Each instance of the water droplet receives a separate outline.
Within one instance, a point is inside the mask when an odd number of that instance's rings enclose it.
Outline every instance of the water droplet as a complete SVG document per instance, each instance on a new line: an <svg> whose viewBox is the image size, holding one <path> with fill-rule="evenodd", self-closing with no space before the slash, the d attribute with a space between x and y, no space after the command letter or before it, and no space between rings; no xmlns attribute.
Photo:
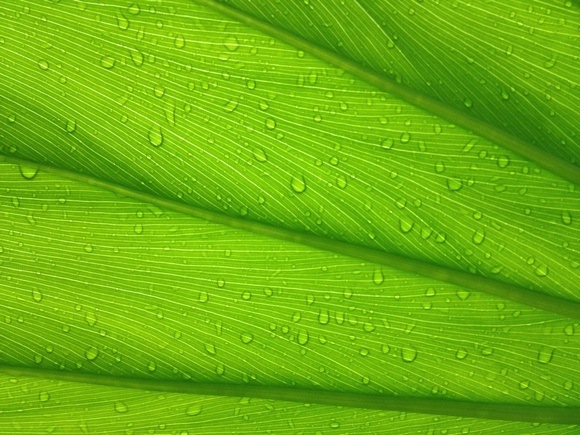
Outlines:
<svg viewBox="0 0 580 435"><path fill-rule="evenodd" d="M379 285L381 285L384 281L384 276L382 270L379 268L378 268L374 270L373 276L373 280L374 284Z"/></svg>
<svg viewBox="0 0 580 435"><path fill-rule="evenodd" d="M253 151L253 156L257 161L262 163L267 161L268 159L267 155L263 149L259 148L254 148Z"/></svg>
<svg viewBox="0 0 580 435"><path fill-rule="evenodd" d="M158 126L152 126L149 131L148 134L148 139L152 146L158 147L162 145L163 141L163 136L161 128Z"/></svg>
<svg viewBox="0 0 580 435"><path fill-rule="evenodd" d="M458 290L456 293L459 299L463 301L464 301L470 296L470 292L466 290Z"/></svg>
<svg viewBox="0 0 580 435"><path fill-rule="evenodd" d="M150 372L151 372L155 371L157 367L156 368L156 363L153 361L151 361L149 362L147 367Z"/></svg>
<svg viewBox="0 0 580 435"><path fill-rule="evenodd" d="M414 225L414 222L411 220L407 218L401 218L400 221L400 229L403 233L407 233L411 231Z"/></svg>
<svg viewBox="0 0 580 435"><path fill-rule="evenodd" d="M508 166L510 162L510 160L508 156L502 155L503 156L499 156L498 159L497 163L500 168L504 168Z"/></svg>
<svg viewBox="0 0 580 435"><path fill-rule="evenodd" d="M466 358L468 354L466 350L464 349L459 349L456 353L456 358L461 360Z"/></svg>
<svg viewBox="0 0 580 435"><path fill-rule="evenodd" d="M239 104L239 102L235 100L229 100L225 105L223 108L225 112L230 113L234 112L238 106Z"/></svg>
<svg viewBox="0 0 580 435"><path fill-rule="evenodd" d="M309 340L309 336L308 331L304 330L300 330L298 333L297 339L299 344L301 345L305 345L307 344Z"/></svg>
<svg viewBox="0 0 580 435"><path fill-rule="evenodd" d="M144 57L142 53L140 51L136 50L130 50L130 55L133 62L137 67L141 67L143 63L144 59Z"/></svg>
<svg viewBox="0 0 580 435"><path fill-rule="evenodd" d="M19 168L20 170L20 174L21 174L23 178L30 180L34 178L38 172L38 168L30 165L24 164L20 164Z"/></svg>
<svg viewBox="0 0 580 435"><path fill-rule="evenodd" d="M435 169L437 173L441 173L445 171L445 166L443 162L442 161L438 161L435 165Z"/></svg>
<svg viewBox="0 0 580 435"><path fill-rule="evenodd" d="M310 85L312 85L316 84L318 76L317 75L316 70L315 72L314 70L310 72L308 76L308 81Z"/></svg>
<svg viewBox="0 0 580 435"><path fill-rule="evenodd" d="M252 342L254 338L252 334L250 333L245 332L241 334L241 340L244 344L248 344Z"/></svg>
<svg viewBox="0 0 580 435"><path fill-rule="evenodd" d="M329 311L327 310L320 310L319 312L318 319L319 323L325 325L329 323Z"/></svg>
<svg viewBox="0 0 580 435"><path fill-rule="evenodd" d="M549 271L549 268L547 264L541 263L540 264L540 261L535 270L535 274L540 277L544 277L548 275Z"/></svg>
<svg viewBox="0 0 580 435"><path fill-rule="evenodd" d="M448 179L447 180L447 186L450 191L459 191L463 186L463 184L461 180L459 179L450 178Z"/></svg>
<svg viewBox="0 0 580 435"><path fill-rule="evenodd" d="M227 50L232 51L230 52L236 51L239 47L239 43L235 35L229 35L225 38L223 43Z"/></svg>
<svg viewBox="0 0 580 435"><path fill-rule="evenodd" d="M538 356L538 362L543 364L547 364L551 362L553 356L554 350L553 348L545 347L544 347L539 351Z"/></svg>
<svg viewBox="0 0 580 435"><path fill-rule="evenodd" d="M363 330L368 333L369 333L373 332L376 328L375 327L372 323L368 322L365 322L363 326Z"/></svg>
<svg viewBox="0 0 580 435"><path fill-rule="evenodd" d="M565 225L570 225L572 222L572 217L569 211L562 211L561 217L562 221Z"/></svg>
<svg viewBox="0 0 580 435"><path fill-rule="evenodd" d="M68 133L73 133L76 129L76 121L74 120L67 120L67 121L65 125L65 131Z"/></svg>
<svg viewBox="0 0 580 435"><path fill-rule="evenodd" d="M38 60L38 65L41 70L47 70L49 69L49 65L48 61L44 60L40 60L39 62Z"/></svg>
<svg viewBox="0 0 580 435"><path fill-rule="evenodd" d="M244 291L241 296L243 300L247 300L246 301L251 299L251 293L248 291Z"/></svg>
<svg viewBox="0 0 580 435"><path fill-rule="evenodd" d="M304 178L301 174L300 176L294 177L292 178L291 183L291 187L294 192L299 193L303 193L306 189L306 183Z"/></svg>
<svg viewBox="0 0 580 435"><path fill-rule="evenodd" d="M103 56L100 61L100 65L104 68L107 69L111 69L115 66L116 60L111 56L106 55L108 56Z"/></svg>
<svg viewBox="0 0 580 435"><path fill-rule="evenodd" d="M191 416L195 416L199 415L202 411L202 405L200 404L192 404L194 405L190 405L186 410L186 415Z"/></svg>
<svg viewBox="0 0 580 435"><path fill-rule="evenodd" d="M271 118L267 118L265 122L266 129L272 130L276 128L276 122L275 120Z"/></svg>
<svg viewBox="0 0 580 435"><path fill-rule="evenodd" d="M129 28L130 24L130 23L127 18L122 15L123 14L118 14L117 17L117 24L119 29L122 30L126 30Z"/></svg>
<svg viewBox="0 0 580 435"><path fill-rule="evenodd" d="M97 358L99 354L99 350L93 346L91 346L85 351L85 355L87 359L87 360L92 361L96 359Z"/></svg>
<svg viewBox="0 0 580 435"><path fill-rule="evenodd" d="M137 234L142 234L143 230L143 225L141 224L136 224L134 227L134 232Z"/></svg>
<svg viewBox="0 0 580 435"><path fill-rule="evenodd" d="M410 134L411 133L405 132L403 134L402 132L400 139L401 143L407 143L409 142L411 137Z"/></svg>
<svg viewBox="0 0 580 435"><path fill-rule="evenodd" d="M175 39L174 44L176 48L181 49L185 47L185 39L183 35L177 35Z"/></svg>
<svg viewBox="0 0 580 435"><path fill-rule="evenodd" d="M485 237L485 233L483 230L477 229L474 233L472 237L472 241L477 245L481 244L484 241Z"/></svg>
<svg viewBox="0 0 580 435"><path fill-rule="evenodd" d="M393 147L394 143L393 139L392 138L388 138L382 141L381 146L384 149L390 149Z"/></svg>
<svg viewBox="0 0 580 435"><path fill-rule="evenodd" d="M84 251L88 253L94 252L93 251L94 249L92 245L90 244L86 244L84 248Z"/></svg>
<svg viewBox="0 0 580 435"><path fill-rule="evenodd" d="M205 349L208 354L211 355L216 355L216 350L215 345L210 343L206 343L205 345Z"/></svg>
<svg viewBox="0 0 580 435"><path fill-rule="evenodd" d="M13 123L16 122L16 114L11 114L9 115L8 115L7 119L9 123Z"/></svg>
<svg viewBox="0 0 580 435"><path fill-rule="evenodd" d="M140 8L138 4L134 3L128 8L129 13L133 15L135 15L139 14L140 10Z"/></svg>
<svg viewBox="0 0 580 435"><path fill-rule="evenodd" d="M409 363L414 362L417 356L417 350L412 347L404 347L401 349L401 353L403 361Z"/></svg>
<svg viewBox="0 0 580 435"><path fill-rule="evenodd" d="M464 100L464 104L467 108L471 108L473 105L473 103L471 99L467 98Z"/></svg>
<svg viewBox="0 0 580 435"><path fill-rule="evenodd" d="M32 295L34 300L37 302L41 302L43 298L42 292L39 289L35 288L32 291Z"/></svg>
<svg viewBox="0 0 580 435"><path fill-rule="evenodd" d="M114 407L115 411L119 413L124 413L128 412L128 407L124 402L118 401L116 403L115 401Z"/></svg>
<svg viewBox="0 0 580 435"><path fill-rule="evenodd" d="M45 402L49 400L50 398L50 394L47 392L40 392L39 395L39 401L41 402Z"/></svg>
<svg viewBox="0 0 580 435"><path fill-rule="evenodd" d="M341 176L338 176L336 182L337 182L337 186L341 189L345 189L347 185L347 180L343 175L339 175Z"/></svg>
<svg viewBox="0 0 580 435"><path fill-rule="evenodd" d="M165 93L165 89L162 85L158 84L155 84L153 91L154 91L154 95L159 98L161 98L163 97Z"/></svg>

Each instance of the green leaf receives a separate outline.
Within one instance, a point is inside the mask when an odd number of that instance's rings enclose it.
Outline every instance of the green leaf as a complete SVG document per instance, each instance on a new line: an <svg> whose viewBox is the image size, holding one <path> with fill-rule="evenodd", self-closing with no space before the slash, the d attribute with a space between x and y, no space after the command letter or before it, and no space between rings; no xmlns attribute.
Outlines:
<svg viewBox="0 0 580 435"><path fill-rule="evenodd" d="M186 0L96 3L7 0L0 5L0 383L0 432L165 432L174 433L277 432L445 432L570 433L577 429L580 414L578 392L579 245L578 144L578 8L574 2L531 3L401 2L234 1Z"/></svg>

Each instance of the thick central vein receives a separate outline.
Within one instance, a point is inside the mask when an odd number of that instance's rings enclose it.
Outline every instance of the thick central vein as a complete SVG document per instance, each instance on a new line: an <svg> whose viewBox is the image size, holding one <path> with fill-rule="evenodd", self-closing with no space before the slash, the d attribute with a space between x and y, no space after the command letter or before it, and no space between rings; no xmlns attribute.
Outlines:
<svg viewBox="0 0 580 435"><path fill-rule="evenodd" d="M403 397L352 392L342 392L279 386L267 386L243 384L201 383L140 378L118 377L81 373L0 366L0 373L10 376L40 377L58 381L103 385L112 387L176 393L231 397L250 397L255 398L358 408L373 409L441 415L450 415L464 417L496 420L523 421L538 423L580 424L580 407L563 407L519 405L424 398Z"/></svg>
<svg viewBox="0 0 580 435"><path fill-rule="evenodd" d="M282 240L336 253L395 268L459 286L487 293L571 318L580 318L580 303L562 299L471 273L460 271L394 254L327 238L229 215L185 204L139 191L83 174L8 156L0 156L0 161L35 166L67 178L97 187L131 198L152 204L162 208L216 223Z"/></svg>
<svg viewBox="0 0 580 435"><path fill-rule="evenodd" d="M506 148L522 156L555 174L576 184L580 184L580 168L545 151L505 131L442 102L398 83L368 69L353 61L303 38L243 12L214 0L193 0L197 3L210 8L305 51L350 73L381 90L396 96L417 107L421 108L461 126L474 133Z"/></svg>

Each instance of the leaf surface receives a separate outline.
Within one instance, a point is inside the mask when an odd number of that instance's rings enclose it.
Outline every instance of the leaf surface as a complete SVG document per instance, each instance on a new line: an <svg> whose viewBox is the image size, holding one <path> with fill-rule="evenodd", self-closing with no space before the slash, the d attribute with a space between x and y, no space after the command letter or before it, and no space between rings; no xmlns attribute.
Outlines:
<svg viewBox="0 0 580 435"><path fill-rule="evenodd" d="M578 282L579 199L575 184L503 146L456 124L453 109L574 165L578 152L575 146L578 69L573 60L577 6L534 4L523 25L500 4L484 10L418 2L398 21L389 2L350 2L344 7L284 1L286 10L271 2L231 2L237 9L223 11L219 3L175 1L117 5L63 1L57 3L8 1L0 7L0 97L1 101L0 256L2 398L1 430L122 431L197 431L375 431L480 430L546 433L572 431L578 401ZM416 94L438 99L452 119L446 119L384 91L346 71L354 61L366 72L394 78ZM412 399L407 408L357 409L368 395ZM339 57L335 65L300 48L310 40ZM542 420L543 425L502 421L507 405L522 405L514 420ZM457 411L464 404L493 404L489 415ZM472 290L478 284L496 293L517 288L523 299ZM521 48L509 54L498 53L499 42ZM474 278L473 286L456 283L462 273ZM203 383L209 391L175 391ZM440 30L432 40L424 19ZM550 311L539 309L539 299L551 301ZM542 97L549 81L554 97ZM535 31L530 24L549 14ZM421 412L465 417L432 417ZM554 62L540 60L554 52ZM442 80L454 70L458 78Z"/></svg>

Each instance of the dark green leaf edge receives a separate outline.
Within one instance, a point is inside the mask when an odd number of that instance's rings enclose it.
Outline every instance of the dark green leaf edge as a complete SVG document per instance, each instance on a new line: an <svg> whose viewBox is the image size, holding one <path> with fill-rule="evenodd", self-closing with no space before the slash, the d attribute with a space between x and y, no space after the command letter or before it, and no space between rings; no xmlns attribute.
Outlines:
<svg viewBox="0 0 580 435"><path fill-rule="evenodd" d="M415 106L428 111L508 149L520 155L559 176L575 184L580 185L580 167L570 163L492 125L471 116L436 99L427 96L365 68L353 61L304 39L292 33L260 20L239 10L221 3L215 0L193 0L194 2L207 7L281 40L334 65L360 78L369 84L381 90L396 96Z"/></svg>
<svg viewBox="0 0 580 435"><path fill-rule="evenodd" d="M55 381L73 382L102 385L114 387L187 394L233 397L247 397L305 403L313 403L332 406L345 406L355 408L376 409L427 414L459 416L459 417L539 423L566 424L580 425L580 407L566 407L515 405L498 403L472 402L445 399L417 398L346 392L339 392L291 387L281 387L239 384L199 383L180 381L166 381L151 379L118 377L81 373L0 366L0 373L12 376L40 377Z"/></svg>
<svg viewBox="0 0 580 435"><path fill-rule="evenodd" d="M390 253L289 229L283 228L188 205L135 190L86 175L22 159L0 154L0 161L17 164L26 167L34 167L54 173L64 177L110 191L120 195L146 202L176 212L243 230L348 256L414 273L440 281L484 292L530 306L571 318L580 319L580 303L556 297L499 281L484 276L456 270Z"/></svg>

